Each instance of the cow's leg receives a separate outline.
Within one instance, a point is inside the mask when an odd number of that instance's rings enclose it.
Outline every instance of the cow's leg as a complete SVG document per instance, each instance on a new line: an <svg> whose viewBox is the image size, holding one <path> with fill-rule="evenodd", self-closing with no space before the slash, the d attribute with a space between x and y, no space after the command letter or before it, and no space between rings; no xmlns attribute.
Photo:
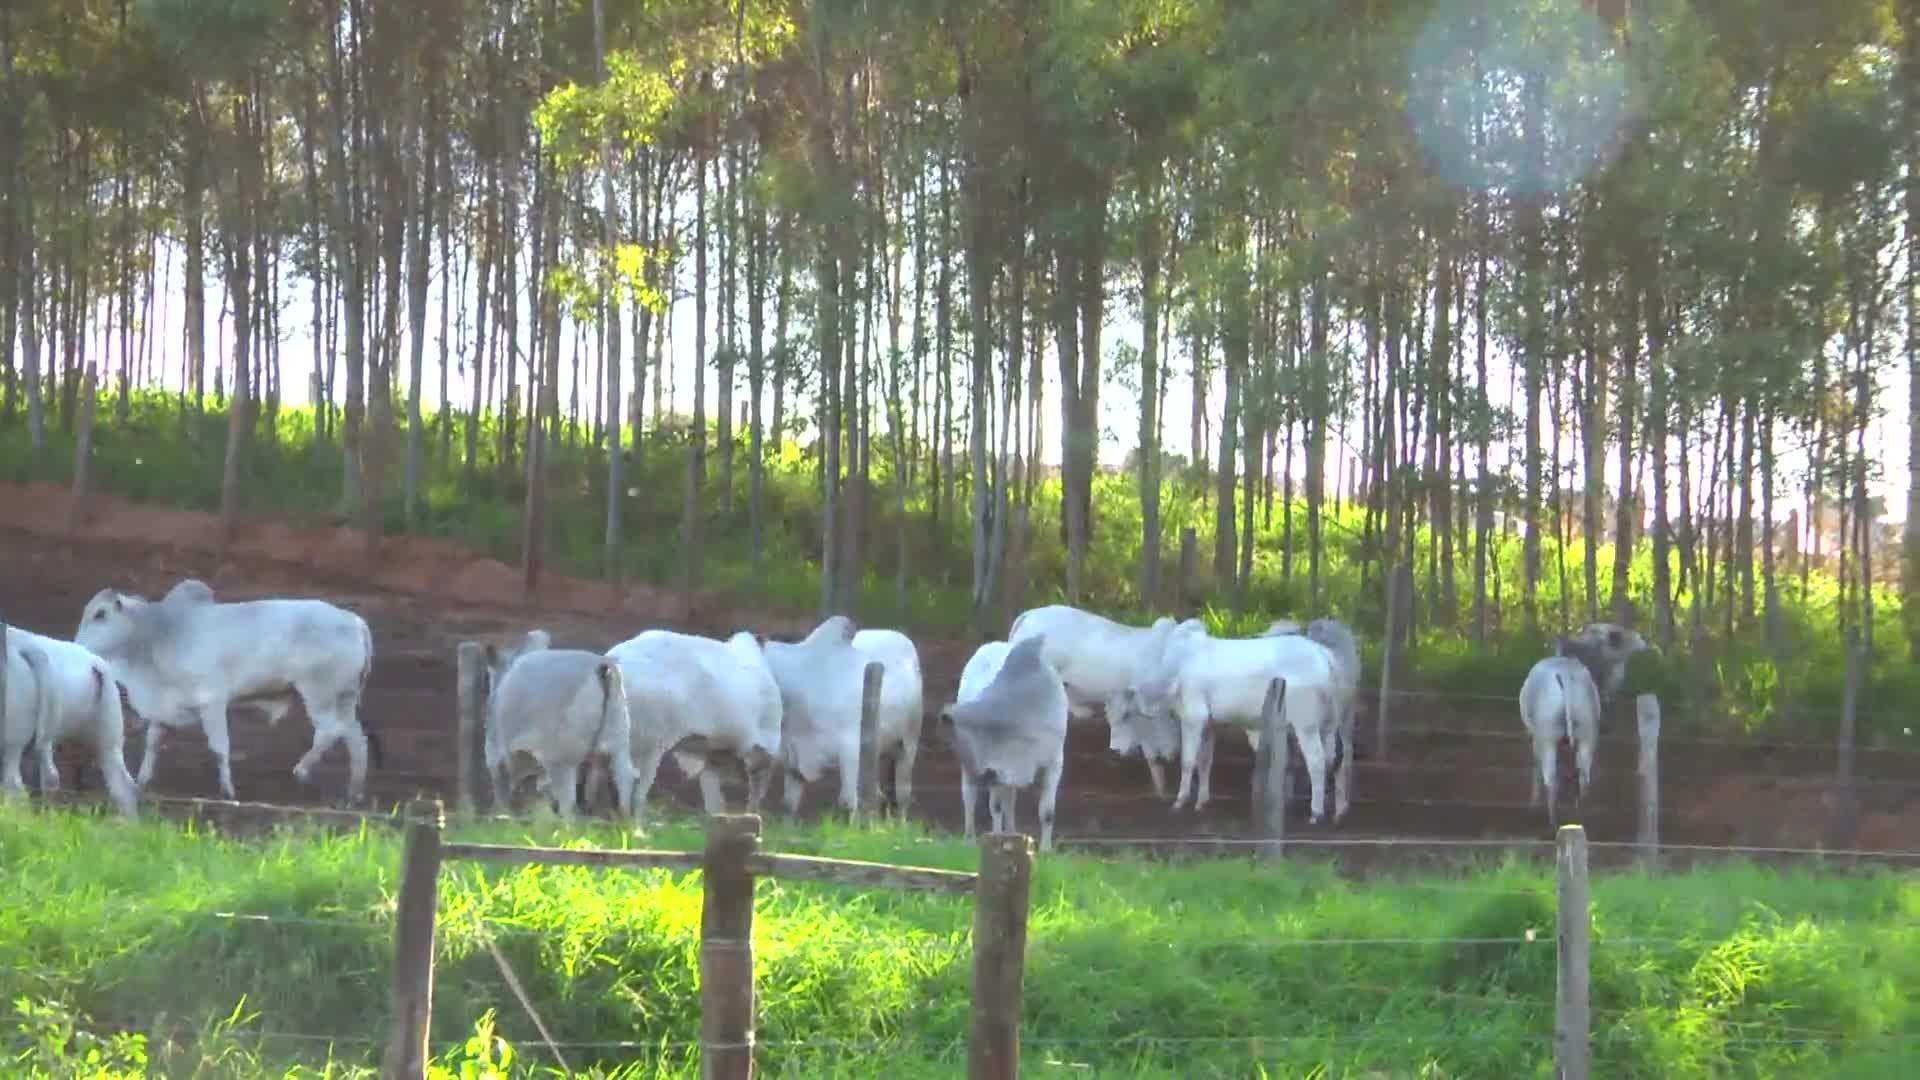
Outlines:
<svg viewBox="0 0 1920 1080"><path fill-rule="evenodd" d="M1325 818L1328 765L1324 740L1319 732L1303 732L1295 730L1295 734L1310 781L1311 793L1309 823L1315 825L1321 824Z"/></svg>
<svg viewBox="0 0 1920 1080"><path fill-rule="evenodd" d="M579 780L579 762L562 763L549 761L545 766L546 784L556 810L562 820L569 823L575 822L577 815L576 797Z"/></svg>
<svg viewBox="0 0 1920 1080"><path fill-rule="evenodd" d="M1011 785L996 779L990 788L989 807L995 831L1009 834L1017 831L1016 818L1017 790Z"/></svg>
<svg viewBox="0 0 1920 1080"><path fill-rule="evenodd" d="M0 790L10 794L25 794L26 788L22 775L22 761L26 747L11 745L0 739ZM5 657L0 655L0 663L4 663Z"/></svg>
<svg viewBox="0 0 1920 1080"><path fill-rule="evenodd" d="M633 785L632 804L636 815L640 814L655 782L660 764L666 750L666 746L655 744L645 745L639 754L632 756L636 774Z"/></svg>
<svg viewBox="0 0 1920 1080"><path fill-rule="evenodd" d="M1163 799L1167 796L1165 773L1162 762L1149 754L1145 754L1151 782L1154 790L1155 797Z"/></svg>
<svg viewBox="0 0 1920 1080"><path fill-rule="evenodd" d="M746 765L748 790L748 809L750 813L759 813L772 780L778 771L775 762L762 756L757 763Z"/></svg>
<svg viewBox="0 0 1920 1080"><path fill-rule="evenodd" d="M839 807L846 815L849 821L856 819L860 810L859 803L860 763L858 746L856 745L848 751L843 751L839 756L838 778L839 782Z"/></svg>
<svg viewBox="0 0 1920 1080"><path fill-rule="evenodd" d="M917 754L918 732L913 730L903 738L893 761L893 772L895 812L900 819L905 820L911 805L913 790L913 780L912 776Z"/></svg>
<svg viewBox="0 0 1920 1080"><path fill-rule="evenodd" d="M1062 779L1064 755L1050 763L1044 770L1045 776L1040 779L1039 790L1038 810L1041 827L1040 850L1051 850L1058 790Z"/></svg>
<svg viewBox="0 0 1920 1080"><path fill-rule="evenodd" d="M1535 745L1536 762L1535 805L1539 805L1537 793L1541 784L1545 786L1547 815L1550 830L1557 824L1556 805L1556 796L1558 761L1558 751L1557 740L1550 738L1537 739Z"/></svg>
<svg viewBox="0 0 1920 1080"><path fill-rule="evenodd" d="M146 724L144 746L141 766L136 776L136 783L143 788L151 783L156 768L158 751L167 725L151 717Z"/></svg>
<svg viewBox="0 0 1920 1080"><path fill-rule="evenodd" d="M1194 807L1196 813L1203 809L1210 800L1210 772L1213 764L1216 740L1215 725L1209 724L1204 730L1197 762L1197 792Z"/></svg>
<svg viewBox="0 0 1920 1080"><path fill-rule="evenodd" d="M1181 809L1191 800L1199 757L1205 732L1206 716L1195 716L1183 709L1179 714L1181 781L1172 806L1176 812Z"/></svg>
<svg viewBox="0 0 1920 1080"><path fill-rule="evenodd" d="M800 772L790 768L785 771L782 794L786 814L790 818L798 820L800 805L804 794L806 779Z"/></svg>
<svg viewBox="0 0 1920 1080"><path fill-rule="evenodd" d="M228 800L238 799L232 781L230 764L231 752L227 713L227 702L215 701L202 708L190 710L191 714L197 714L209 750L215 757L221 791Z"/></svg>
<svg viewBox="0 0 1920 1080"><path fill-rule="evenodd" d="M38 786L43 795L58 791L60 787L60 775L54 759L54 739L46 737L36 739L36 754L39 775ZM76 776L76 789L80 780Z"/></svg>
<svg viewBox="0 0 1920 1080"><path fill-rule="evenodd" d="M705 812L709 815L717 815L726 813L726 797L720 772L710 761L706 768L702 769L698 781L702 796Z"/></svg>
<svg viewBox="0 0 1920 1080"><path fill-rule="evenodd" d="M330 699L325 691L303 686L295 686L314 728L314 738L308 750L294 766L294 776L302 783L308 782L311 772L335 742L345 742L349 759L349 777L347 799L351 804L364 800L368 753L367 737L358 720L357 713L359 698L358 691L335 692Z"/></svg>
<svg viewBox="0 0 1920 1080"><path fill-rule="evenodd" d="M961 796L964 816L963 837L967 839L974 839L976 827L978 788L976 779L970 771L962 767L960 777Z"/></svg>

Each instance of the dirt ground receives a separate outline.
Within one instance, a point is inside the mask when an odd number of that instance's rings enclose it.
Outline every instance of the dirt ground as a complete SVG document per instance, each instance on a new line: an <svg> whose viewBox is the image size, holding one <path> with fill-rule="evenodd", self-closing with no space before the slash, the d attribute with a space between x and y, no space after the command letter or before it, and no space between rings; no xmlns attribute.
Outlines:
<svg viewBox="0 0 1920 1080"><path fill-rule="evenodd" d="M361 716L384 743L384 766L369 773L369 794L382 806L426 793L453 800L455 781L454 651L461 640L543 626L557 645L600 649L655 625L719 636L743 628L791 640L815 620L755 612L732 596L701 594L689 609L680 593L655 587L624 589L554 575L528 603L515 570L440 542L387 539L376 574L365 574L365 540L353 529L246 522L223 552L210 517L94 497L73 524L63 490L0 486L0 619L41 633L70 638L87 598L104 586L158 595L184 575L205 579L223 600L275 595L318 595L363 614L374 629L376 660ZM1737 747L1690 741L1677 717L1668 719L1661 748L1661 834L1664 842L1909 851L1920 847L1920 753L1863 749L1859 762L1864 804L1856 820L1840 827L1829 812L1832 753L1774 746ZM1388 757L1372 753L1373 700L1363 700L1353 809L1340 827L1307 825L1307 785L1296 761L1289 837L1363 838L1544 840L1550 836L1543 810L1529 806L1528 749L1516 715L1492 702L1467 711L1429 702L1395 704ZM1251 756L1241 738L1222 739L1212 779L1214 799L1203 812L1175 814L1153 795L1144 764L1109 754L1104 723L1096 719L1071 731L1056 824L1061 838L1166 840L1246 837ZM337 747L304 786L290 772L312 734L298 708L273 730L251 714L236 713L231 727L235 784L239 799L284 804L326 804L345 792L345 752ZM1609 724L1581 818L1593 841L1629 841L1636 835L1636 740L1626 704ZM961 827L957 767L950 749L929 727L915 772L915 816L954 831ZM151 792L161 796L218 796L213 762L197 732L175 732L165 746ZM920 649L929 711L951 698L973 643L906 627ZM698 791L666 760L652 797L697 809ZM816 814L833 801L831 780L809 789L802 814ZM82 754L63 746L59 757L69 786ZM136 732L126 746L129 768L137 768L144 745ZM1035 828L1032 796L1019 807L1023 828ZM1375 852L1398 861L1419 855L1396 847Z"/></svg>

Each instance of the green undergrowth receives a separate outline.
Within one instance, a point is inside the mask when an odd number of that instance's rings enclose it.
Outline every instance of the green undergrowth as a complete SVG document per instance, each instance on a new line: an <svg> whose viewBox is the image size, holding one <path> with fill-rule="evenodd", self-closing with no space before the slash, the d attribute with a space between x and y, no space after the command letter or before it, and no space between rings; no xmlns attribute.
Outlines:
<svg viewBox="0 0 1920 1080"><path fill-rule="evenodd" d="M1102 473L1095 476L1093 528L1082 576L1082 606L1137 624L1174 609L1182 528L1197 535L1196 606L1217 633L1255 633L1279 615L1334 614L1359 631L1367 684L1377 685L1385 608L1377 542L1365 536L1363 508L1331 498L1323 510L1323 600L1315 606L1309 590L1305 497L1259 501L1249 589L1237 609L1230 585L1214 579L1212 486L1171 460L1162 472L1160 602L1142 606L1137 594L1142 509L1135 475ZM1765 733L1801 741L1826 741L1837 732L1844 671L1834 579L1824 572L1780 577L1780 640L1768 647L1755 617L1728 633L1721 605L1703 610L1704 657L1690 647L1690 595L1676 597L1677 644L1668 654L1635 659L1626 693L1658 692L1673 731L1699 736ZM1586 620L1583 541L1575 534L1565 552L1553 535L1543 536L1538 629L1528 630L1521 608L1521 536L1497 530L1490 536L1488 641L1473 642L1473 553L1469 536L1456 543L1453 611L1424 526L1415 537L1415 650L1396 676L1401 685L1503 710L1551 632ZM818 611L822 520L819 458L792 435L767 450L762 562L751 559L745 438L738 431L731 484L725 484L712 445L699 537L702 584L784 612ZM946 514L931 493L927 455L920 452L902 518L896 504L890 443L875 446L863 566L852 614L865 621L965 632L972 617L969 493L964 472ZM154 504L217 511L227 421L219 400L197 413L166 393L137 391L120 420L113 392L103 393L96 414L92 475L96 489ZM498 417L484 418L474 471L464 468L465 417L455 416L448 456L441 455L440 417L428 415L419 516L407 523L398 463L386 471L385 529L452 540L472 551L518 564L526 476L520 463L501 460ZM316 438L313 410L290 407L259 423L242 461L243 508L315 524L357 520L358 510L341 505L343 456L337 439ZM687 439L684 421L644 433L623 477L621 572L628 582L678 583ZM590 577L604 573L606 459L586 431L571 427L551 457L549 559L556 570ZM1859 697L1862 738L1911 745L1910 716L1920 704L1920 667L1909 662L1897 599L1885 588L1875 594L1874 662ZM1048 475L1037 484L1018 606L1065 601L1058 479ZM70 481L75 438L54 409L45 454L32 454L24 421L0 422L0 481ZM1652 622L1652 562L1644 540L1631 563L1627 588L1644 628ZM1613 544L1599 544L1597 586L1603 612L1612 589ZM900 543L904 537L907 573L900 589Z"/></svg>
<svg viewBox="0 0 1920 1080"><path fill-rule="evenodd" d="M1509 858L1401 879L1344 880L1323 864L1226 858L1173 862L1061 853L1040 855L1033 877L1025 988L1023 1073L1038 1076L1549 1076L1556 972L1551 870ZM0 807L0 1002L0 1051L9 1074L44 1076L373 1076L386 1026L399 838L382 826L332 833L301 826L250 839L222 838L173 823L37 811L15 802ZM1845 876L1733 863L1668 875L1600 874L1593 880L1593 1075L1613 1077L1895 1076L1920 1068L1920 879L1887 871ZM628 1077L696 1075L701 874L456 864L442 871L432 1045L437 1076L548 1075L559 1069L486 945L493 940L576 1073ZM796 1077L952 1077L964 1066L970 967L970 899L767 881L758 885L754 932L760 1074ZM767 849L965 870L977 864L973 848L906 826L795 826L769 821ZM645 838L607 824L570 831L552 821L455 826L457 839L699 849L692 823L657 823Z"/></svg>

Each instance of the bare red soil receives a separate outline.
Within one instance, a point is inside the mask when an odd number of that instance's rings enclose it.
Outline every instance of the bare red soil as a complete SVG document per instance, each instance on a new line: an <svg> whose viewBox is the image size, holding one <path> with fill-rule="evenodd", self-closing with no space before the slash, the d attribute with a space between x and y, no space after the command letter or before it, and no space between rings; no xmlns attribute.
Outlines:
<svg viewBox="0 0 1920 1080"><path fill-rule="evenodd" d="M757 612L733 596L701 593L689 608L680 592L653 586L621 587L552 574L526 599L517 570L441 541L389 538L371 575L362 534L346 527L302 527L278 520L248 521L225 546L213 517L95 496L70 530L67 493L51 487L0 487L0 619L41 633L70 638L87 598L105 586L158 595L183 576L200 577L227 600L278 594L319 596L360 612L372 625L377 658L361 717L383 740L384 766L371 772L368 791L381 806L425 793L453 799L455 779L454 651L458 641L543 626L558 645L601 649L655 625L719 636L744 628L785 639L800 636L816 621L811 616ZM1693 742L1670 716L1661 749L1663 842L1678 844L1730 844L1902 851L1920 846L1920 753L1863 750L1858 768L1864 792L1862 813L1843 827L1830 814L1831 752ZM1372 757L1370 702L1363 704L1354 806L1337 829L1306 824L1307 783L1296 762L1290 837L1393 837L1414 840L1547 839L1544 811L1529 805L1528 749L1515 714L1493 702L1462 709L1426 702L1395 705L1389 757ZM1201 814L1174 814L1153 794L1143 764L1107 752L1105 723L1095 720L1072 730L1056 825L1063 839L1246 837L1251 756L1240 739L1222 740L1212 781L1214 800ZM242 800L307 805L329 802L345 790L345 751L336 749L305 786L290 775L311 734L298 708L274 730L249 714L236 714L232 730L236 793ZM1593 841L1632 841L1636 827L1636 746L1630 717L1610 722L1581 817ZM960 828L957 767L948 747L929 725L916 770L914 815L948 830ZM169 739L150 791L159 796L216 796L213 762L198 735L182 731ZM908 626L921 652L929 711L951 698L974 643ZM667 760L653 796L696 809L699 794ZM831 782L809 791L802 813L813 814L832 801ZM59 755L70 785L80 757L75 747ZM130 768L136 768L144 745L135 733L126 748ZM1019 809L1023 828L1035 826L1030 796Z"/></svg>

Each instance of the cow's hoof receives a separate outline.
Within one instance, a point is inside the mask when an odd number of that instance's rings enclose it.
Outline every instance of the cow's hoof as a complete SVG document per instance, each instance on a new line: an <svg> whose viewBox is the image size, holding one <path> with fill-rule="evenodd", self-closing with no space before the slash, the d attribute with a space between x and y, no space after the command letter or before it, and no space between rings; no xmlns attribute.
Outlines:
<svg viewBox="0 0 1920 1080"><path fill-rule="evenodd" d="M297 781L304 784L308 782L311 774L309 769L303 766L297 766L292 770L292 774Z"/></svg>

